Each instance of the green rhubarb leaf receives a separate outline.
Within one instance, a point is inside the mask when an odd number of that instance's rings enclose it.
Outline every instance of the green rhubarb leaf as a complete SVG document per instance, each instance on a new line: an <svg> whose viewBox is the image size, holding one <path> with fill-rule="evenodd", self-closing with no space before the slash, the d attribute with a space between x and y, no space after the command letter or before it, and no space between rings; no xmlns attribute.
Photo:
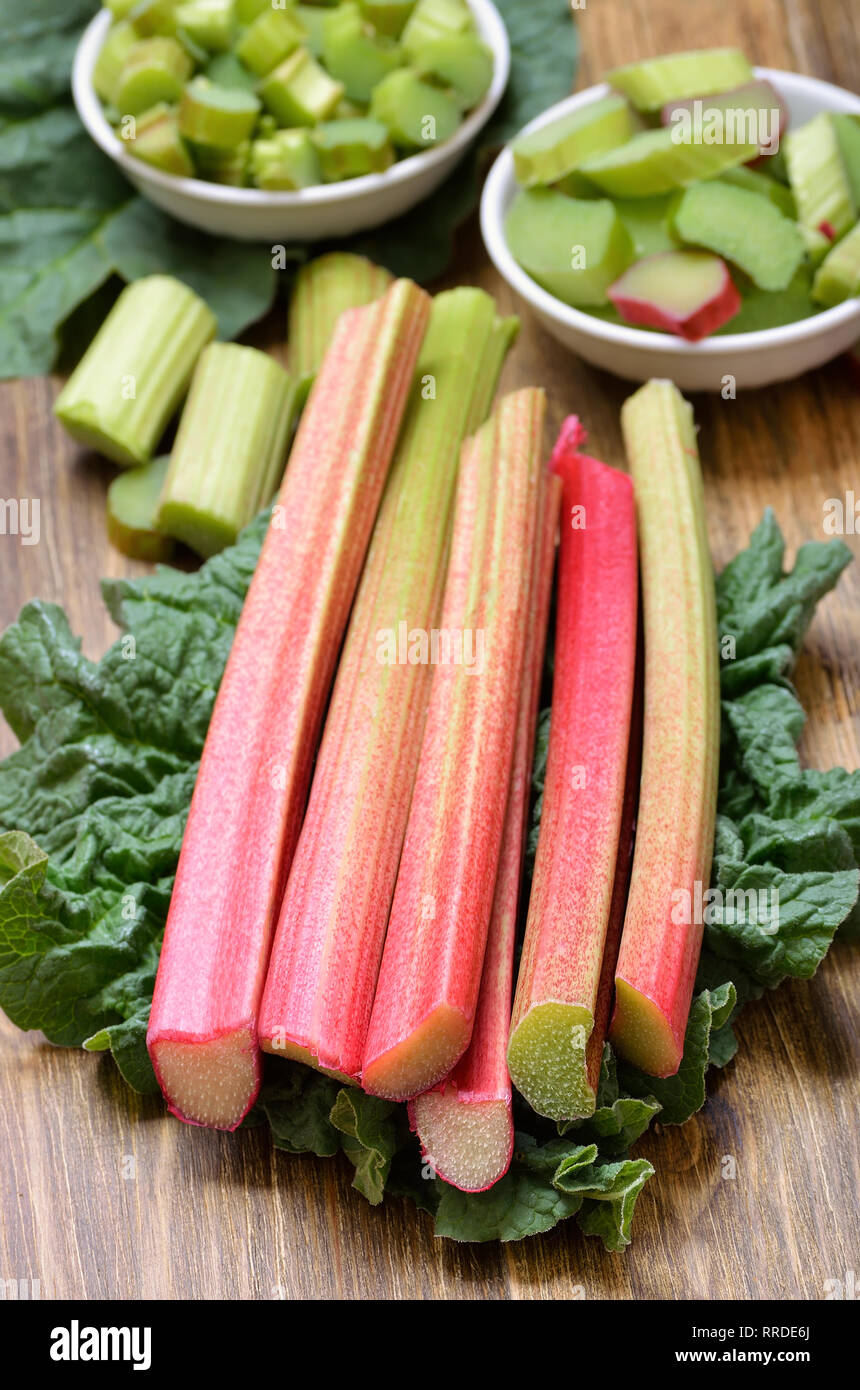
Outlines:
<svg viewBox="0 0 860 1390"><path fill-rule="evenodd" d="M250 1127L257 1125L264 1119L269 1125L274 1146L292 1153L313 1153L321 1157L331 1157L341 1149L341 1136L330 1119L339 1089L339 1083L299 1063L275 1058L268 1059L265 1078L255 1105L245 1124Z"/></svg>
<svg viewBox="0 0 860 1390"><path fill-rule="evenodd" d="M557 1127L560 1135L573 1135L580 1144L595 1143L602 1157L619 1157L624 1155L647 1129L660 1110L660 1104L651 1096L639 1097L621 1095L617 1071L617 1058L608 1042L604 1047L594 1113L589 1117L572 1121L559 1122Z"/></svg>
<svg viewBox="0 0 860 1390"><path fill-rule="evenodd" d="M636 1097L649 1099L659 1103L661 1123L682 1124L705 1103L705 1073L708 1068L711 1032L721 1030L727 1023L737 1002L734 984L728 981L713 990L706 989L694 998L686 1031L683 1056L677 1074L667 1078L652 1077L629 1063L619 1060L618 1068L619 1082L622 1090Z"/></svg>
<svg viewBox="0 0 860 1390"><path fill-rule="evenodd" d="M0 110L17 114L41 110L51 105L67 91L72 62L81 31L99 9L98 0L38 0L38 4L22 4L20 0L0 0Z"/></svg>
<svg viewBox="0 0 860 1390"><path fill-rule="evenodd" d="M338 1093L330 1114L331 1123L342 1135L342 1148L356 1169L353 1185L374 1206L382 1201L392 1160L399 1145L398 1121L402 1113L402 1108L381 1099L369 1096L357 1089L344 1087Z"/></svg>
<svg viewBox="0 0 860 1390"><path fill-rule="evenodd" d="M626 1160L616 1163L594 1165L570 1173L562 1166L555 1179L556 1185L571 1194L581 1192L585 1200L577 1216L578 1224L585 1234L601 1236L606 1250L615 1252L623 1250L630 1242L630 1232L636 1201L645 1184L656 1170L646 1159Z"/></svg>

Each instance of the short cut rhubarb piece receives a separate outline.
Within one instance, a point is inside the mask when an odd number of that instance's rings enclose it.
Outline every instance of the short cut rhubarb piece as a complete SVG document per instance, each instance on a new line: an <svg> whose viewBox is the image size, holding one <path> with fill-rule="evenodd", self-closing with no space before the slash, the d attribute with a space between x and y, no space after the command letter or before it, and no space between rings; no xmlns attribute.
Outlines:
<svg viewBox="0 0 860 1390"><path fill-rule="evenodd" d="M825 307L832 307L848 298L860 295L860 222L827 254L817 271L813 282L812 298Z"/></svg>
<svg viewBox="0 0 860 1390"><path fill-rule="evenodd" d="M750 190L717 180L696 184L683 193L674 211L673 223L676 234L682 242L710 250L743 270L759 288L771 291L784 290L790 283L804 258L805 251L803 239L796 222L782 214L773 202Z"/></svg>
<svg viewBox="0 0 860 1390"><path fill-rule="evenodd" d="M468 1046L473 1029L503 833L512 766L514 736L524 663L532 550L537 527L541 440L545 404L543 391L528 389L504 397L491 418L463 448L441 625L460 660L442 661L434 667L425 730L365 1051L361 1085L371 1094L402 1101L434 1086L452 1070Z"/></svg>
<svg viewBox="0 0 860 1390"><path fill-rule="evenodd" d="M173 38L152 37L139 42L132 48L124 62L115 90L115 103L121 115L137 116L161 102L172 103L178 101L193 71L192 61L181 45Z"/></svg>
<svg viewBox="0 0 860 1390"><path fill-rule="evenodd" d="M711 253L685 250L678 250L648 256L632 265L608 290L608 298L627 322L672 332L690 341L697 341L714 332L733 317L741 308L741 297L723 260Z"/></svg>
<svg viewBox="0 0 860 1390"><path fill-rule="evenodd" d="M369 304L383 295L391 283L391 274L365 257L347 252L331 252L306 262L298 269L290 300L288 318L288 368L302 391L306 392L316 373L329 346L340 315L348 309Z"/></svg>
<svg viewBox="0 0 860 1390"><path fill-rule="evenodd" d="M305 42L306 32L292 9L268 7L249 26L236 45L235 52L244 65L261 77L269 73L287 58Z"/></svg>
<svg viewBox="0 0 860 1390"><path fill-rule="evenodd" d="M343 84L347 98L358 103L369 102L374 88L389 73L402 63L402 54L398 45L389 39L377 37L369 31L358 4L353 0L347 0L326 14L323 23L322 59L327 70L332 77Z"/></svg>
<svg viewBox="0 0 860 1390"><path fill-rule="evenodd" d="M225 52L230 48L235 29L235 11L234 0L186 0L176 7L176 20L178 28L204 49L210 52Z"/></svg>
<svg viewBox="0 0 860 1390"><path fill-rule="evenodd" d="M517 137L511 145L517 182L524 187L552 184L577 169L583 161L625 143L633 136L635 129L629 105L623 97L614 94L556 120L534 132Z"/></svg>
<svg viewBox="0 0 860 1390"><path fill-rule="evenodd" d="M203 75L215 85L220 87L235 88L255 93L258 79L233 53L216 53L206 65Z"/></svg>
<svg viewBox="0 0 860 1390"><path fill-rule="evenodd" d="M443 143L453 135L461 123L461 112L458 103L448 91L421 78L411 69L400 68L389 74L374 89L370 105L370 115L388 126L394 145L405 151L414 151Z"/></svg>
<svg viewBox="0 0 860 1390"><path fill-rule="evenodd" d="M237 534L274 495L283 474L295 394L294 385L286 371L271 356L256 349L229 343L214 343L205 349L199 360L179 426L157 514L158 527L207 558L235 541Z"/></svg>
<svg viewBox="0 0 860 1390"><path fill-rule="evenodd" d="M677 131L664 128L639 132L625 144L584 161L580 172L611 197L643 197L667 192L701 180L716 177L726 169L745 163L757 155L758 145L748 142L705 143L698 138L700 131L693 127L690 140L680 139Z"/></svg>
<svg viewBox="0 0 860 1390"><path fill-rule="evenodd" d="M300 48L265 77L259 89L264 104L283 127L312 126L331 117L344 94L343 84L333 80L306 48Z"/></svg>
<svg viewBox="0 0 860 1390"><path fill-rule="evenodd" d="M360 0L361 8L364 17L379 33L396 38L400 36L406 23L415 8L416 0Z"/></svg>
<svg viewBox="0 0 860 1390"><path fill-rule="evenodd" d="M550 738L539 837L511 1025L508 1061L513 1082L537 1112L558 1121L590 1115L595 1108L595 1090L585 1060L593 1028L613 894L626 781L636 658L638 589L636 522L632 484L629 476L579 452L584 435L575 416L565 422L551 464L564 482Z"/></svg>
<svg viewBox="0 0 860 1390"><path fill-rule="evenodd" d="M273 927L301 824L319 729L347 619L403 414L430 308L429 298L412 283L400 280L376 303L343 315L301 421L287 472L247 596L215 704L184 835L155 986L146 1044L170 1110L187 1122L234 1130L253 1103L260 1081L257 1017Z"/></svg>
<svg viewBox="0 0 860 1390"><path fill-rule="evenodd" d="M483 99L491 85L494 71L493 51L475 34L463 33L445 36L429 41L419 49L413 61L419 75L433 79L453 92L462 110L467 111L478 105Z"/></svg>
<svg viewBox="0 0 860 1390"><path fill-rule="evenodd" d="M159 499L170 460L167 454L137 468L125 470L110 483L107 496L107 533L111 544L122 553L132 558L153 562L162 562L169 559L174 549L174 541L157 528L156 517Z"/></svg>
<svg viewBox="0 0 860 1390"><path fill-rule="evenodd" d="M625 94L637 109L647 113L659 112L666 103L718 93L751 81L754 75L748 59L741 51L733 48L724 48L673 53L616 68L606 73L606 79L612 87Z"/></svg>
<svg viewBox="0 0 860 1390"><path fill-rule="evenodd" d="M415 57L426 43L436 38L471 31L474 26L471 12L464 0L418 0L402 31L401 42L405 53L410 60Z"/></svg>
<svg viewBox="0 0 860 1390"><path fill-rule="evenodd" d="M464 1191L484 1191L500 1179L509 1167L514 1145L511 1083L506 1056L510 1020L516 935L531 784L531 773L555 556L562 483L557 476L548 474L544 480L530 587L527 645L503 838L474 1028L468 1049L450 1075L437 1088L420 1095L409 1103L410 1123L438 1177Z"/></svg>
<svg viewBox="0 0 860 1390"><path fill-rule="evenodd" d="M204 77L197 77L186 87L179 106L178 119L179 129L184 138L196 145L218 149L234 150L250 137L254 129L260 109L260 103L253 94L236 87L220 87Z"/></svg>
<svg viewBox="0 0 860 1390"><path fill-rule="evenodd" d="M251 178L256 187L273 190L293 190L318 184L323 180L318 153L310 132L306 127L288 130L276 130L269 136L252 141L249 164Z"/></svg>
<svg viewBox="0 0 860 1390"><path fill-rule="evenodd" d="M787 107L771 83L762 79L755 79L727 91L703 96L700 91L694 98L672 101L666 104L661 111L661 124L670 127L684 122L701 123L720 136L727 132L734 138L739 134L758 142L760 154L771 156L777 151L783 134L788 125L789 115Z"/></svg>
<svg viewBox="0 0 860 1390"><path fill-rule="evenodd" d="M139 0L129 15L140 35L145 37L156 36L171 36L175 34L177 27L175 12L179 0Z"/></svg>
<svg viewBox="0 0 860 1390"><path fill-rule="evenodd" d="M126 467L150 461L167 424L185 395L199 355L216 333L217 321L207 305L185 285L170 277L158 275L139 279L125 288L57 399L53 411L68 433L79 443Z"/></svg>
<svg viewBox="0 0 860 1390"><path fill-rule="evenodd" d="M651 381L624 403L621 423L635 490L641 562L645 646L643 758L634 861L615 980L616 996L609 1038L619 1053L649 1074L664 1077L678 1072L703 933L694 905L709 886L714 830L719 752L719 678L714 580L706 533L703 490L692 409L670 381Z"/></svg>
<svg viewBox="0 0 860 1390"><path fill-rule="evenodd" d="M814 238L825 238L824 248L846 233L857 219L858 209L854 199L851 183L842 155L837 130L829 114L823 111L805 124L789 132L784 142L784 150L791 188L795 198L799 223Z"/></svg>
<svg viewBox="0 0 860 1390"><path fill-rule="evenodd" d="M505 234L511 252L519 263L538 284L564 302L575 307L606 304L608 289L632 261L633 244L613 204L608 199L576 200L549 189L535 188L518 193L506 217Z"/></svg>
<svg viewBox="0 0 860 1390"><path fill-rule="evenodd" d="M317 151L322 178L326 182L334 182L384 171L396 160L387 127L380 122L366 117L321 122L313 131L313 140Z"/></svg>
<svg viewBox="0 0 860 1390"><path fill-rule="evenodd" d="M797 211L795 200L790 188L760 170L743 165L726 171L720 175L719 182L743 188L767 199L787 218L796 221Z"/></svg>
<svg viewBox="0 0 860 1390"><path fill-rule="evenodd" d="M243 26L249 26L258 16L272 7L272 0L235 0L236 21Z"/></svg>
<svg viewBox="0 0 860 1390"><path fill-rule="evenodd" d="M477 392L486 398L484 363L489 356L500 366L496 347L495 304L482 290L463 287L436 296L404 423L349 625L319 753L309 803L280 914L260 1016L260 1036L263 1049L296 1058L356 1082L360 1075L371 1008L408 815L432 676L428 636L439 619L450 518L461 442L468 432Z"/></svg>
<svg viewBox="0 0 860 1390"><path fill-rule="evenodd" d="M101 100L115 106L124 64L130 54L140 41L140 36L132 24L126 20L122 20L112 27L94 63L92 79L94 89Z"/></svg>
<svg viewBox="0 0 860 1390"><path fill-rule="evenodd" d="M139 117L134 124L134 136L126 141L129 153L140 160L166 172L185 177L191 177L194 173L194 164L187 146L180 133L175 110L163 102Z"/></svg>

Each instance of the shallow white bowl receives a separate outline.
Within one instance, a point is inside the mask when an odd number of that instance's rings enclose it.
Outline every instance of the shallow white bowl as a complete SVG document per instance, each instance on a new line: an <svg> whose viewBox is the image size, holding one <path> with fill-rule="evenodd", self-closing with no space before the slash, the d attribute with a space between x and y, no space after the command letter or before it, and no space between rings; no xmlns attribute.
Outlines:
<svg viewBox="0 0 860 1390"><path fill-rule="evenodd" d="M860 299L854 298L811 318L791 325L742 334L728 334L692 343L670 336L604 322L567 305L537 285L512 257L504 235L504 219L517 191L512 154L506 148L495 162L486 181L481 204L481 225L485 246L498 270L557 340L592 364L632 381L645 381L654 376L671 378L682 391L722 390L725 377L733 377L738 388L758 387L795 377L832 359L860 338ZM768 68L755 68L755 75L769 80L787 104L793 127L803 123L821 111L860 113L860 97L820 80ZM605 96L610 88L603 83L558 103L524 128L529 132Z"/></svg>
<svg viewBox="0 0 860 1390"><path fill-rule="evenodd" d="M99 13L85 30L77 50L71 79L75 106L91 137L142 194L176 219L216 235L263 241L317 240L343 236L377 226L402 214L433 192L446 178L497 107L506 87L510 69L510 47L505 25L491 0L469 0L480 35L494 52L494 78L485 99L469 114L451 140L398 162L387 171L339 183L312 187L295 192L273 192L224 186L164 173L143 163L130 155L107 121L91 81L95 62L112 20L107 9Z"/></svg>

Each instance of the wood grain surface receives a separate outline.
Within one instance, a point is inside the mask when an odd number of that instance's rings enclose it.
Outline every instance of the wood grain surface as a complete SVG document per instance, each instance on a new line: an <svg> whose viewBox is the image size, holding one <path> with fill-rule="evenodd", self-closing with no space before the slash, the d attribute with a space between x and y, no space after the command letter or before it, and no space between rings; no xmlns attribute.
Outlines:
<svg viewBox="0 0 860 1390"><path fill-rule="evenodd" d="M372 1210L351 1188L347 1162L277 1154L262 1130L231 1136L185 1127L165 1117L160 1101L131 1094L108 1059L53 1048L36 1034L20 1034L0 1015L0 1279L39 1279L42 1297L495 1299L616 1298L824 1298L827 1282L858 1270L857 1017L860 952L836 946L813 982L788 984L745 1011L739 1024L739 1056L710 1083L706 1108L681 1129L655 1129L637 1147L658 1169L639 1201L630 1250L613 1256L569 1222L543 1237L508 1246L461 1247L434 1239L429 1219L398 1199ZM825 499L860 490L860 393L842 360L798 381L726 400L696 398L713 555L720 566L743 544L767 505L774 506L790 547L821 535ZM108 547L104 532L104 492L110 469L72 447L49 415L59 379L0 386L0 497L40 497L42 538L35 547L0 537L0 622L5 626L34 595L63 602L87 652L97 657L116 634L100 603L97 577L140 571ZM857 91L860 80L860 7L838 0L589 0L577 13L582 47L577 85L590 85L610 65L673 49L737 43L758 63L809 73ZM810 717L801 752L812 766L860 764L860 568L852 567L817 615L796 677ZM630 387L569 357L527 319L502 384L543 384L549 392L552 427L573 410L586 420L594 453L623 465L618 410ZM508 313L516 306L487 264L474 223L459 238L457 265L446 281L482 284ZM282 309L250 339L279 351ZM726 1155L735 1160L736 1177L724 1178ZM2 729L0 754L15 741Z"/></svg>

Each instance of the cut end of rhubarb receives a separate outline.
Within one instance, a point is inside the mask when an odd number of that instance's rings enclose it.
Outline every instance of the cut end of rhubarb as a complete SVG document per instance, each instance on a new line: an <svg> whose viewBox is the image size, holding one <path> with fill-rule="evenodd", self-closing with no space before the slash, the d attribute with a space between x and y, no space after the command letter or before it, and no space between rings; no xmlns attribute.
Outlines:
<svg viewBox="0 0 860 1390"><path fill-rule="evenodd" d="M260 1047L264 1052L290 1060L299 1062L343 1084L354 1086L359 1084L357 1078L321 1065L317 1056L307 1047L288 1039L266 1037L261 1034L258 1039Z"/></svg>
<svg viewBox="0 0 860 1390"><path fill-rule="evenodd" d="M624 1058L649 1074L659 1077L667 1077L677 1074L683 1051L683 1039L679 1042L674 1038L668 1020L653 1000L623 979L616 978L615 1006L609 1033L610 1041Z"/></svg>
<svg viewBox="0 0 860 1390"><path fill-rule="evenodd" d="M534 1006L513 1030L508 1049L508 1064L513 1083L536 1112L556 1121L565 1121L592 1115L595 1107L595 1094L588 1080L586 1061L587 1044L593 1025L593 1018L589 1010L577 1005L549 1002Z"/></svg>
<svg viewBox="0 0 860 1390"><path fill-rule="evenodd" d="M481 1192L493 1186L508 1170L514 1148L514 1132L510 1101L499 1100L469 1101L460 1098L456 1089L450 1087L443 1092L431 1091L416 1097L409 1107L411 1127L418 1133L424 1155L438 1176L447 1183L465 1192Z"/></svg>
<svg viewBox="0 0 860 1390"><path fill-rule="evenodd" d="M443 1003L433 1010L407 1038L366 1063L362 1075L362 1088L369 1094L396 1101L409 1099L434 1086L450 1072L469 1044L471 1024L459 1010Z"/></svg>
<svg viewBox="0 0 860 1390"><path fill-rule="evenodd" d="M187 1123L231 1131L237 1128L255 1100L261 1078L255 1040L247 1027L218 1038L201 1041L162 1039L148 1042L150 1057L171 1113Z"/></svg>

